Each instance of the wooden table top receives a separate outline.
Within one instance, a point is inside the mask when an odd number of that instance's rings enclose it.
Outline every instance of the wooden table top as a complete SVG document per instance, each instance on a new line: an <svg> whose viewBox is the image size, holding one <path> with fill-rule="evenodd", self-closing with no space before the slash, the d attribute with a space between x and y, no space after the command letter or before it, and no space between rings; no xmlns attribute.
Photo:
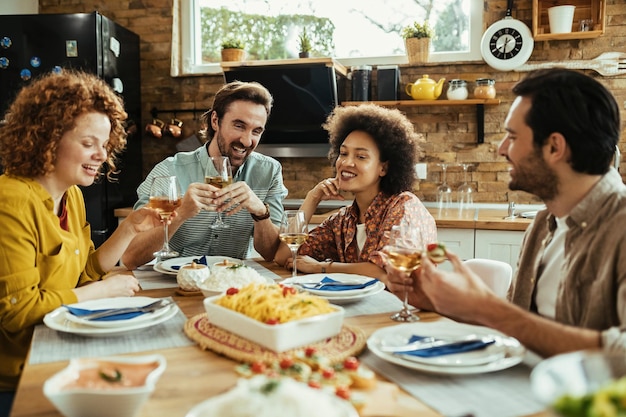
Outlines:
<svg viewBox="0 0 626 417"><path fill-rule="evenodd" d="M167 367L157 384L155 390L139 412L138 417L183 417L191 408L205 400L228 390L234 386L238 377L234 370L237 362L194 345L180 348L165 349L158 351L167 359ZM42 416L57 417L62 416L44 396L42 389L45 380L68 365L66 361L32 365L26 365L18 388L10 417ZM379 376L379 382L376 389L368 393L367 405L362 412L362 417L386 416L391 417L442 417L439 413L433 410L392 383ZM154 297L172 297L188 318L204 312L202 297L196 296L180 296L174 288L143 290L139 295ZM376 330L390 325L389 313L344 318L346 323L360 327L368 336ZM284 278L289 276L289 272L271 263L255 260ZM420 312L420 317L426 321L441 319L434 313ZM530 417L548 417L547 413L539 413ZM129 355L142 355L150 352L143 352Z"/></svg>

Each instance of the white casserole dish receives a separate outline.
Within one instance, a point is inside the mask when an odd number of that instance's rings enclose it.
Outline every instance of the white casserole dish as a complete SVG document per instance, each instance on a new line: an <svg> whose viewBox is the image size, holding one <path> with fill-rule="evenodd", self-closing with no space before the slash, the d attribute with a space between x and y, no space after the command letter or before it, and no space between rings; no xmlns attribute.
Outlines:
<svg viewBox="0 0 626 417"><path fill-rule="evenodd" d="M254 342L275 352L282 352L322 340L337 335L340 331L343 323L344 311L342 307L333 305L334 312L274 325L265 324L237 312L214 303L221 295L203 299L209 322L232 333Z"/></svg>

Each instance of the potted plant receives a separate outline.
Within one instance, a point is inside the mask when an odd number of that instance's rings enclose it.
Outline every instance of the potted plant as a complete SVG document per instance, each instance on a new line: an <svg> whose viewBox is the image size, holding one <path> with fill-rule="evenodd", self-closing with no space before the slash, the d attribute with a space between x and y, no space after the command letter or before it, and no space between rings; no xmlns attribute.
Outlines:
<svg viewBox="0 0 626 417"><path fill-rule="evenodd" d="M299 57L302 58L308 58L312 48L311 41L311 40L306 30L306 28L305 27L299 35Z"/></svg>
<svg viewBox="0 0 626 417"><path fill-rule="evenodd" d="M403 28L401 34L404 39L409 63L416 64L427 62L429 58L430 42L434 35L434 31L429 24L427 20L423 23L415 21L414 23Z"/></svg>
<svg viewBox="0 0 626 417"><path fill-rule="evenodd" d="M239 38L232 35L224 39L221 44L222 48L221 55L223 61L243 61L245 57L245 46L243 41Z"/></svg>

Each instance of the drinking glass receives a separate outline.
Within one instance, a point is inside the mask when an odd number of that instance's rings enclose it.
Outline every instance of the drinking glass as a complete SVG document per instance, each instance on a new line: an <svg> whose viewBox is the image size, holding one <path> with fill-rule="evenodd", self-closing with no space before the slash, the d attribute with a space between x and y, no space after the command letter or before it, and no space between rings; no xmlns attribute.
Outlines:
<svg viewBox="0 0 626 417"><path fill-rule="evenodd" d="M440 184L437 189L437 205L439 213L439 216L445 216L449 215L450 208L452 203L452 188L448 185L447 180L447 171L448 163L440 163L436 165L441 166L442 172L442 180Z"/></svg>
<svg viewBox="0 0 626 417"><path fill-rule="evenodd" d="M168 223L172 213L182 204L182 194L180 186L175 176L158 176L153 179L150 191L149 203L149 207L157 210L164 223L164 241L161 249L153 254L158 260L168 259L178 257L179 253L170 249L169 244Z"/></svg>
<svg viewBox="0 0 626 417"><path fill-rule="evenodd" d="M471 186L468 181L468 168L472 166L472 164L461 164L463 171L463 183L459 187L457 191L458 200L459 206L459 216L461 218L473 215L472 208L473 210L473 190Z"/></svg>
<svg viewBox="0 0 626 417"><path fill-rule="evenodd" d="M205 172L205 183L212 185L220 189L232 184L232 171L229 159L228 157L221 156L217 157L210 157ZM216 221L209 227L213 229L226 229L231 226L223 222L221 212L217 212ZM216 206L211 206L212 210L216 210Z"/></svg>
<svg viewBox="0 0 626 417"><path fill-rule="evenodd" d="M410 274L421 265L421 258L424 246L420 231L410 227L394 226L389 233L389 240L382 250L382 254L391 265L402 272L408 280ZM419 321L419 316L415 315L409 308L408 299L408 286L405 285L402 309L390 317L393 321L408 322Z"/></svg>
<svg viewBox="0 0 626 417"><path fill-rule="evenodd" d="M305 212L301 210L285 210L280 224L279 237L281 241L287 244L291 251L293 259L292 277L296 277L297 275L296 262L298 247L308 239L308 226L306 221Z"/></svg>

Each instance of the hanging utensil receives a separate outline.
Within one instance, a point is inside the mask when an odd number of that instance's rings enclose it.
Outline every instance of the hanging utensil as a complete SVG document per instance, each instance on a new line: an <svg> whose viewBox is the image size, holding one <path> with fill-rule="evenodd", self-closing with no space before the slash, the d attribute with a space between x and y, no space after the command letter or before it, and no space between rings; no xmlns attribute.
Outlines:
<svg viewBox="0 0 626 417"><path fill-rule="evenodd" d="M559 62L531 62L513 69L518 72L529 71L545 68L591 69L603 76L609 76L626 75L626 53L612 52L604 53L593 59L589 60L574 60Z"/></svg>

